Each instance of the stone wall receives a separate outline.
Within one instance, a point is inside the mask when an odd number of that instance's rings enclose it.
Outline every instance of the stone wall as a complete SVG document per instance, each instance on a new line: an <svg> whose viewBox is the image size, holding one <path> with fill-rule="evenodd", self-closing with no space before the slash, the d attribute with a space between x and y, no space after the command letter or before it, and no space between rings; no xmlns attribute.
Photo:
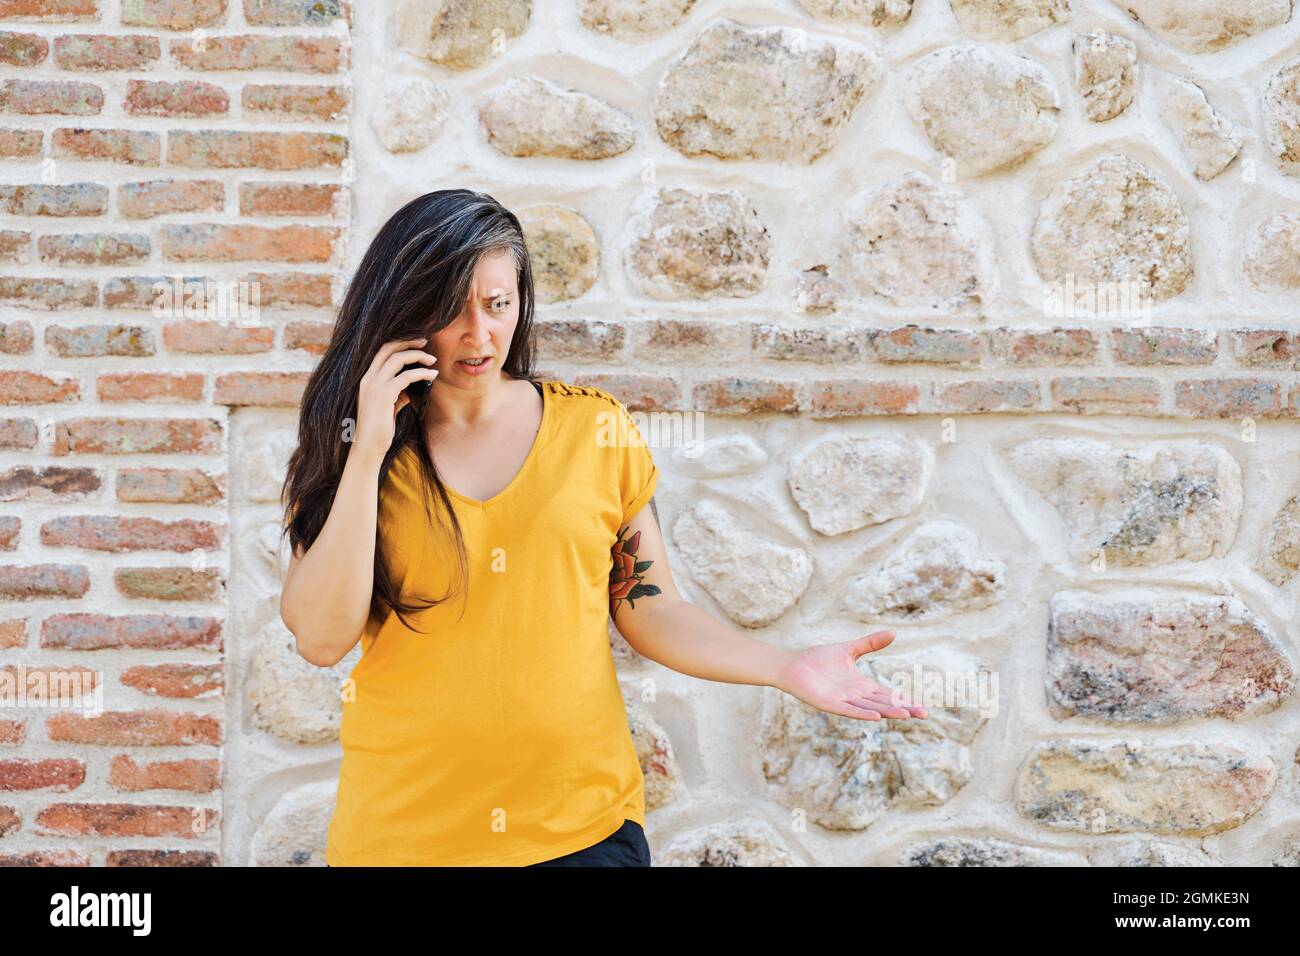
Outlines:
<svg viewBox="0 0 1300 956"><path fill-rule="evenodd" d="M795 648L894 627L894 645L863 660L880 679L949 683L926 721L874 724L817 713L777 691L697 681L642 659L610 630L647 782L649 836L657 864L1259 864L1300 862L1300 723L1294 673L1300 534L1300 329L1294 310L1300 279L1300 32L1287 1L882 0L749 3L407 0L346 10L291 0L173 5L135 0L11 0L4 44L10 180L34 184L6 195L3 373L9 438L6 596L16 602L3 640L10 661L102 668L109 713L92 723L66 715L2 722L0 853L106 861L321 864L338 760L339 687L356 655L325 671L299 661L278 618L277 490L294 436L296 391L324 340L339 284L384 219L415 194L452 185L487 190L526 222L540 294L538 337L543 374L610 390L635 411L662 473L656 499L676 581L688 599L763 640ZM285 298L243 326L109 312L146 302L123 270L156 275L176 263L225 276L257 267ZM142 37L78 64L64 35L100 31Z"/></svg>

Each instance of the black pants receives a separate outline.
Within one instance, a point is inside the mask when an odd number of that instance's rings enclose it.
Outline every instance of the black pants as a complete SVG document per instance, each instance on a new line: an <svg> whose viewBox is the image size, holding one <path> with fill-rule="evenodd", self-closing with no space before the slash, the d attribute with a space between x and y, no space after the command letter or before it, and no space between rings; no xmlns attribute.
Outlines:
<svg viewBox="0 0 1300 956"><path fill-rule="evenodd" d="M603 866L624 866L651 867L650 849L642 828L637 822L627 818L618 831L601 841L591 846L560 857L529 865L538 866L590 867Z"/></svg>
<svg viewBox="0 0 1300 956"><path fill-rule="evenodd" d="M536 863L530 866L601 867L651 867L650 849L642 828L636 821L627 818L618 831L594 845L557 858Z"/></svg>

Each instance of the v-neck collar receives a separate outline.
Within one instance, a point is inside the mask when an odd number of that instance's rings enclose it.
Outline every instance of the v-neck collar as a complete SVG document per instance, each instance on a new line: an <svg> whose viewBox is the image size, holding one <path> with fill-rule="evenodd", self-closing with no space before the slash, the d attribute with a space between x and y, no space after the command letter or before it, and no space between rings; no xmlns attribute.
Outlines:
<svg viewBox="0 0 1300 956"><path fill-rule="evenodd" d="M490 498L482 501L474 499L455 490L444 479L443 486L449 495L474 508L484 510L497 504L511 493L522 481L538 456L552 413L553 399L547 386L549 383L543 382L540 389L543 402L542 416L531 447L523 463L505 488Z"/></svg>

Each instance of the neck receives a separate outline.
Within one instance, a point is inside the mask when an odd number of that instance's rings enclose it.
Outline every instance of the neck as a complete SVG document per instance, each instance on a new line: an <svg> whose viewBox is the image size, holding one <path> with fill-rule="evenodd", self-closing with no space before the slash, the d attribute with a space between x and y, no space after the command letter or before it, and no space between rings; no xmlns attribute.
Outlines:
<svg viewBox="0 0 1300 956"><path fill-rule="evenodd" d="M512 378L498 370L475 382L473 388L462 388L440 383L436 377L431 384L424 411L425 428L458 431L470 431L496 419L509 403Z"/></svg>

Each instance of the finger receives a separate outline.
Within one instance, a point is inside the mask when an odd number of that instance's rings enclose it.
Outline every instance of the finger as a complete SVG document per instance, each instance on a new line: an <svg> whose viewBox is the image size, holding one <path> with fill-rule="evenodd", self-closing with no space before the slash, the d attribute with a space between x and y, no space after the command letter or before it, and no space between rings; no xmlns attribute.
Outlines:
<svg viewBox="0 0 1300 956"><path fill-rule="evenodd" d="M898 692L876 687L856 691L853 695L853 699L864 698L893 706L907 706L908 703Z"/></svg>
<svg viewBox="0 0 1300 956"><path fill-rule="evenodd" d="M883 719L881 714L873 708L866 707L862 707L847 701L842 705L842 709L831 712L839 715L869 720L879 720Z"/></svg>
<svg viewBox="0 0 1300 956"><path fill-rule="evenodd" d="M430 381L440 373L436 369L415 368L402 373L392 380L393 386L403 394L405 389L414 382L426 379Z"/></svg>
<svg viewBox="0 0 1300 956"><path fill-rule="evenodd" d="M368 370L368 374L377 372L394 352L400 349L420 346L427 342L427 337L404 340L396 340L384 343L378 349Z"/></svg>
<svg viewBox="0 0 1300 956"><path fill-rule="evenodd" d="M380 381L394 380L402 371L404 366L419 363L430 365L436 363L436 357L430 353L421 349L408 349L392 353L378 372Z"/></svg>
<svg viewBox="0 0 1300 956"><path fill-rule="evenodd" d="M854 688L854 696L864 696L884 701L896 706L908 706L912 703L906 695L898 688L879 684L869 680L864 680Z"/></svg>
<svg viewBox="0 0 1300 956"><path fill-rule="evenodd" d="M891 690L881 687L859 695L854 698L862 697L894 707L901 707L906 709L914 716L920 718L928 718L928 712L925 707L914 703L899 691Z"/></svg>
<svg viewBox="0 0 1300 956"><path fill-rule="evenodd" d="M403 391L399 396L394 409L395 415L401 411L407 404L410 404L410 397Z"/></svg>
<svg viewBox="0 0 1300 956"><path fill-rule="evenodd" d="M849 649L855 658L867 653L878 650L888 645L894 640L895 634L894 630L882 630L860 637L849 643Z"/></svg>
<svg viewBox="0 0 1300 956"><path fill-rule="evenodd" d="M911 715L905 708L898 706L892 706L886 703L864 697L855 697L848 700L851 705L874 710L884 717L907 718Z"/></svg>

